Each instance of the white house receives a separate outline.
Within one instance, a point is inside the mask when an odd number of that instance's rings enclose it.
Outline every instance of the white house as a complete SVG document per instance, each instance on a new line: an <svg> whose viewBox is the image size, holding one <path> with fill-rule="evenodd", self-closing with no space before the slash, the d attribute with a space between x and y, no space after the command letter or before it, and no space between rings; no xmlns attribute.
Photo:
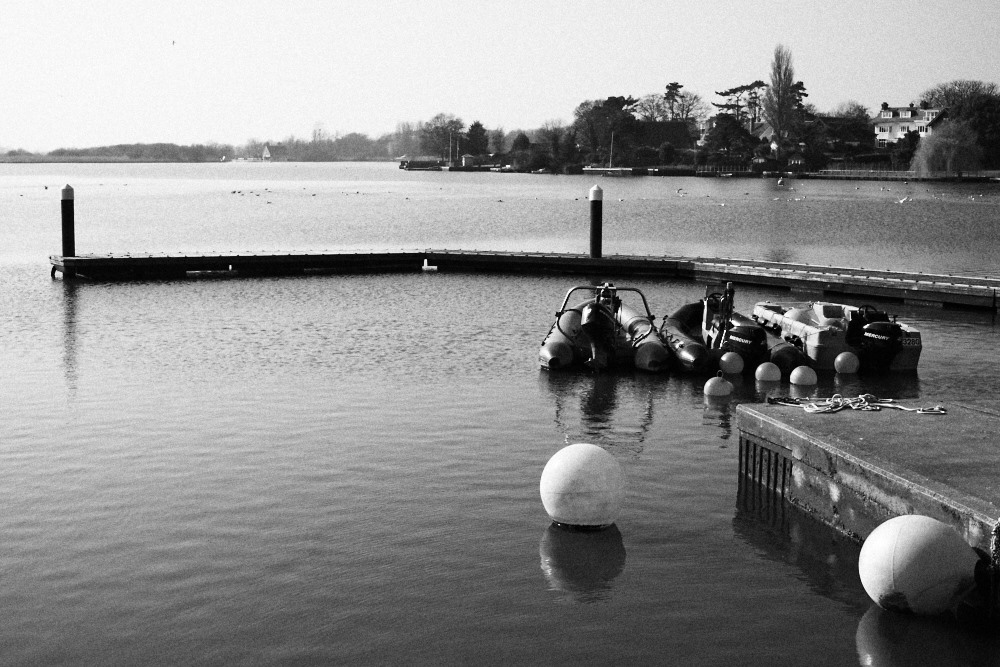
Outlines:
<svg viewBox="0 0 1000 667"><path fill-rule="evenodd" d="M944 117L944 110L940 108L934 108L922 102L918 107L912 103L905 107L890 107L887 103L883 103L879 112L873 120L875 128L877 146L882 147L900 140L909 132L914 131L918 132L921 137L931 134L934 128Z"/></svg>

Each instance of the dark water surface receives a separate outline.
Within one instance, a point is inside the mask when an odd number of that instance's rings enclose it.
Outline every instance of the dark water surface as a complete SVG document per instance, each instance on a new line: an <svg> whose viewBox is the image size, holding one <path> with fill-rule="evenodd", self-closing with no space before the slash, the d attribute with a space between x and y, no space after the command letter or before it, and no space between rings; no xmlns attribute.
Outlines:
<svg viewBox="0 0 1000 667"><path fill-rule="evenodd" d="M537 348L573 278L430 274L72 284L49 280L46 255L58 251L58 188L70 181L76 188L79 251L359 247L471 247L585 251L586 179L470 174L404 174L390 165L194 165L1 166L0 195L5 227L0 233L0 508L0 662L7 664L370 664L399 663L570 664L917 664L912 656L943 655L935 664L982 664L1000 656L996 642L950 626L885 616L870 603L857 577L857 547L738 484L734 405L791 390L744 381L730 402L706 403L702 378L680 376L549 374L537 370ZM731 253L754 248L803 261L819 253L906 262L934 256L936 271L968 266L996 276L994 239L934 254L934 240L870 229L872 247L824 235L815 248L803 242L791 202L759 197L751 207L774 229L749 232L725 215L774 183L653 179L607 185L606 221L617 203L629 212L612 225L610 252ZM847 382L825 377L814 394L863 389L917 403L926 397L972 398L996 390L998 331L990 315L891 306L926 339L919 376ZM552 453L572 442L594 442L610 451L625 469L628 496L615 528L600 534L576 534L551 527L537 494L541 470ZM816 183L806 198L819 218L843 207L901 211L909 204L883 203L877 185ZM943 208L958 239L996 220L996 193L973 202L959 186L949 207L929 196L921 205ZM628 281L644 291L658 317L701 295L703 287L684 282ZM661 230L681 185L693 195L675 199L702 217L697 230ZM737 294L739 306L786 295L746 289ZM697 187L725 200L726 207L691 203ZM716 230L745 241L716 241Z"/></svg>

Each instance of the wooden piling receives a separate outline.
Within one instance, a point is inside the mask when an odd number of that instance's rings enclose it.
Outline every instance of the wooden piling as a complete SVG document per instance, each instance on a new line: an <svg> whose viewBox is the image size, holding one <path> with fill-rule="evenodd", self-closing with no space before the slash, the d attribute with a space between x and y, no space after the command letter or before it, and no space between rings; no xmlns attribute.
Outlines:
<svg viewBox="0 0 1000 667"><path fill-rule="evenodd" d="M590 210L590 256L593 258L602 258L602 227L603 191L598 185L594 185L589 192Z"/></svg>
<svg viewBox="0 0 1000 667"><path fill-rule="evenodd" d="M74 200L74 189L68 184L61 190L61 210L62 244L62 255L65 257L76 257L75 244L75 223ZM68 268L63 271L63 278L71 278L75 277L75 270Z"/></svg>

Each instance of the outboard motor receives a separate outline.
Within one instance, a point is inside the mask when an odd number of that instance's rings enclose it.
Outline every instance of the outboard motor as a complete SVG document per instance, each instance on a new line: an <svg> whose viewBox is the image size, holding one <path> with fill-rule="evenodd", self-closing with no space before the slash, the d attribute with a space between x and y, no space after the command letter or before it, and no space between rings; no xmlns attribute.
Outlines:
<svg viewBox="0 0 1000 667"><path fill-rule="evenodd" d="M860 342L858 346L861 368L865 370L884 371L888 369L896 355L902 347L901 340L902 334L900 325L885 321L876 321L864 325Z"/></svg>
<svg viewBox="0 0 1000 667"><path fill-rule="evenodd" d="M581 328L590 340L591 346L591 358L586 364L596 369L603 369L608 367L612 361L613 357L615 329L616 324L614 315L607 306L593 301L583 306L581 310Z"/></svg>
<svg viewBox="0 0 1000 667"><path fill-rule="evenodd" d="M723 336L723 341L720 348L723 352L733 351L739 354L744 362L744 369L749 372L753 372L761 362L768 360L769 356L766 333L761 326L754 324L737 324L726 331Z"/></svg>

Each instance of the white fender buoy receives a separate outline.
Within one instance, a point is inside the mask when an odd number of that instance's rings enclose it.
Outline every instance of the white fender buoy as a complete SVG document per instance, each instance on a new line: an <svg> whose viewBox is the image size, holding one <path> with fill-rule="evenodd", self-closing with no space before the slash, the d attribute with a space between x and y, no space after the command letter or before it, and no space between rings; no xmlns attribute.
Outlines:
<svg viewBox="0 0 1000 667"><path fill-rule="evenodd" d="M815 370L808 366L798 366L791 372L789 380L791 384L806 386L814 385L817 384L818 380Z"/></svg>
<svg viewBox="0 0 1000 667"><path fill-rule="evenodd" d="M919 515L903 515L888 520L877 527L864 542L859 557L859 573L864 588L874 602L884 609L934 615L954 609L975 586L975 571L978 555L953 528L933 518Z"/></svg>
<svg viewBox="0 0 1000 667"><path fill-rule="evenodd" d="M772 362L763 362L756 368L755 375L756 380L764 382L776 382L781 380L781 372L778 366Z"/></svg>
<svg viewBox="0 0 1000 667"><path fill-rule="evenodd" d="M733 384L724 378L722 371L719 371L716 377L710 378L706 383L704 387L704 394L707 396L727 396L731 394L733 390Z"/></svg>
<svg viewBox="0 0 1000 667"><path fill-rule="evenodd" d="M834 367L837 373L846 374L853 374L858 372L860 365L860 361L855 353L848 351L839 353L834 361Z"/></svg>
<svg viewBox="0 0 1000 667"><path fill-rule="evenodd" d="M723 354L719 361L719 366L722 371L727 374L737 374L742 373L744 366L744 362L741 356L737 352L729 351Z"/></svg>
<svg viewBox="0 0 1000 667"><path fill-rule="evenodd" d="M586 443L577 443L565 447L554 454L543 468L540 483L540 494L544 508L552 520L561 524L586 527L604 527L613 524L616 520L625 496L624 474L618 461L601 447Z"/></svg>

